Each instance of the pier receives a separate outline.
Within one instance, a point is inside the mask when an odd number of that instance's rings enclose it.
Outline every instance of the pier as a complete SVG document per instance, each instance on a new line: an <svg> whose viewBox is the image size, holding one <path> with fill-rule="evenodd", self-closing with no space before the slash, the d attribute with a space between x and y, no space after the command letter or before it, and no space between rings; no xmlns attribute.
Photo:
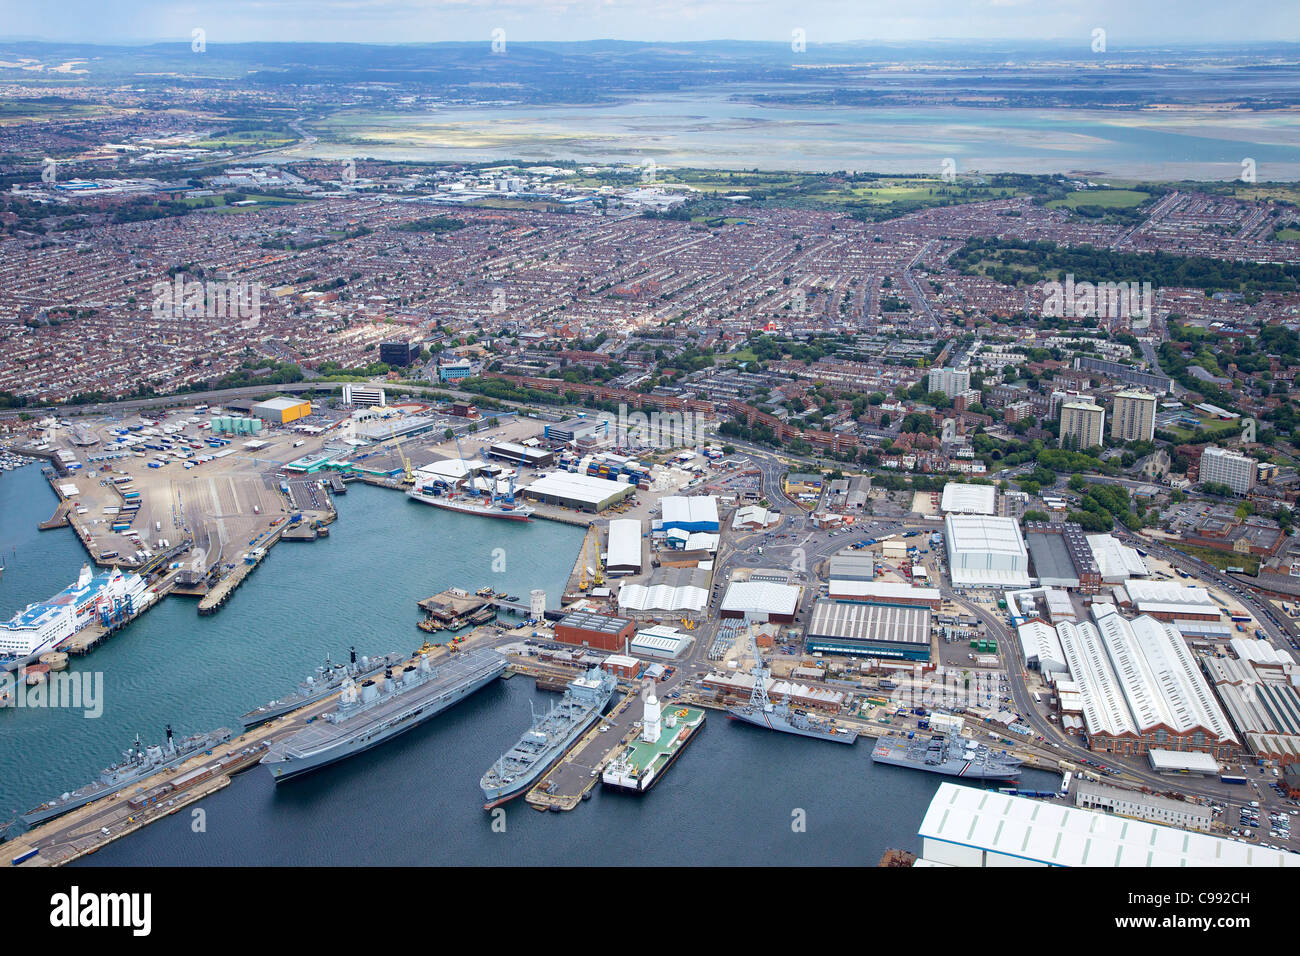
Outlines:
<svg viewBox="0 0 1300 956"><path fill-rule="evenodd" d="M23 866L56 866L66 864L178 811L229 784L233 775L255 766L270 743L298 732L311 720L330 711L336 706L338 693L245 731L225 744L193 757L174 767L163 770L119 792L94 801L15 836L3 846L12 860L36 849L37 855L19 864ZM144 806L131 806L131 801L189 773L227 760L215 773L186 789L162 795L166 798ZM434 665L449 653L436 647L428 655Z"/></svg>
<svg viewBox="0 0 1300 956"><path fill-rule="evenodd" d="M264 559L269 552L270 547L278 541L285 526L281 524L275 531L271 532L265 541L256 546L256 550L252 554L251 560L247 557L208 591L200 600L197 613L204 615L212 614L219 610L244 580Z"/></svg>
<svg viewBox="0 0 1300 956"><path fill-rule="evenodd" d="M636 733L633 723L641 719L643 708L641 697L634 690L624 690L624 696L608 713L598 720L534 786L524 798L534 809L570 811L577 807L585 795L600 782L600 773L608 762ZM602 733L602 726L610 728Z"/></svg>
<svg viewBox="0 0 1300 956"><path fill-rule="evenodd" d="M72 502L64 500L60 502L51 518L38 524L38 529L43 531L66 527L70 524L69 517L69 513L72 507Z"/></svg>

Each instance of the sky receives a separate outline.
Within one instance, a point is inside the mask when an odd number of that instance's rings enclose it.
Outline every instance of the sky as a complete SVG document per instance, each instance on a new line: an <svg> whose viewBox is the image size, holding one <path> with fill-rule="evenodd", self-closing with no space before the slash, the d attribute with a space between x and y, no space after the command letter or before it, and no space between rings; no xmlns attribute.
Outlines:
<svg viewBox="0 0 1300 956"><path fill-rule="evenodd" d="M807 43L954 40L1088 40L1096 28L1104 29L1111 48L1173 44L1300 41L1300 0L1265 0L1241 4L1226 0L844 0L440 0L91 0L0 0L0 37L98 43L188 41L194 27L205 29L208 42L387 42L490 41L494 30L503 30L511 42L613 39L656 42L731 39L789 43L794 30L803 30Z"/></svg>

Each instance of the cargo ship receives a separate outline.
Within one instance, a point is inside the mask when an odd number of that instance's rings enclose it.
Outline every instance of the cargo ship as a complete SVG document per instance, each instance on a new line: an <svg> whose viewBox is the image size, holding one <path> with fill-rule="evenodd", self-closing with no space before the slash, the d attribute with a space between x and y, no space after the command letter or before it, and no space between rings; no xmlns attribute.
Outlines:
<svg viewBox="0 0 1300 956"><path fill-rule="evenodd" d="M671 708L665 713L659 700L652 694L645 701L641 732L602 772L602 784L611 789L640 793L646 793L661 779L705 723L704 710L687 707Z"/></svg>
<svg viewBox="0 0 1300 956"><path fill-rule="evenodd" d="M434 668L425 654L397 671L388 666L383 675L356 683L351 677L344 680L337 708L286 739L275 741L261 761L277 783L292 779L372 748L419 725L466 698L502 675L508 663L498 652L486 649L452 653Z"/></svg>
<svg viewBox="0 0 1300 956"><path fill-rule="evenodd" d="M604 713L617 685L617 678L598 667L593 667L583 675L570 681L560 702L540 718L535 715L529 728L511 750L502 755L481 778L480 785L486 800L484 808L489 810L519 796L552 767L587 728Z"/></svg>
<svg viewBox="0 0 1300 956"><path fill-rule="evenodd" d="M354 647L349 650L350 661L346 664L335 664L327 657L324 665L316 668L315 673L305 678L298 686L296 691L281 699L273 700L243 715L240 720L246 729L260 725L306 705L320 700L341 688L345 679L363 679L374 676L381 671L402 661L402 655L394 652L381 658L373 659L363 656L359 662Z"/></svg>
<svg viewBox="0 0 1300 956"><path fill-rule="evenodd" d="M142 781L158 772L174 766L199 753L207 751L229 741L231 736L228 729L222 728L209 733L193 735L177 743L173 740L172 729L167 725L165 744L142 747L138 734L132 747L123 754L124 762L114 764L102 771L98 780L44 803L20 816L22 823L32 826L54 818Z"/></svg>
<svg viewBox="0 0 1300 956"><path fill-rule="evenodd" d="M413 500L447 510L467 514L484 516L516 521L529 521L534 512L533 508L498 498L488 498L484 496L454 492L438 481L432 484L418 485L407 491L407 496Z"/></svg>
<svg viewBox="0 0 1300 956"><path fill-rule="evenodd" d="M872 753L873 762L922 770L943 775L982 780L1013 780L1020 775L1023 761L1004 751L995 751L975 740L954 735L917 735L910 738L887 737L879 739Z"/></svg>
<svg viewBox="0 0 1300 956"><path fill-rule="evenodd" d="M754 682L750 700L747 704L730 707L727 711L729 718L776 731L847 744L854 744L859 732L854 729L840 726L833 720L814 716L790 706L788 702L774 703L769 699L766 686L770 673L760 657L753 671Z"/></svg>
<svg viewBox="0 0 1300 956"><path fill-rule="evenodd" d="M50 650L92 624L112 628L128 621L150 606L157 598L140 575L116 568L95 576L88 564L83 566L77 582L46 601L30 604L8 621L0 622L0 659L6 659L12 665Z"/></svg>

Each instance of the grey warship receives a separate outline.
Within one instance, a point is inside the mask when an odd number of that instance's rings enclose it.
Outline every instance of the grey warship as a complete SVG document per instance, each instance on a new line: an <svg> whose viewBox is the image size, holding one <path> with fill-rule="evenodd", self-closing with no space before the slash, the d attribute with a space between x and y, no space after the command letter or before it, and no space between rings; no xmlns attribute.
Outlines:
<svg viewBox="0 0 1300 956"><path fill-rule="evenodd" d="M425 654L398 670L388 667L382 677L368 678L358 685L350 678L345 678L337 709L289 737L273 743L261 761L279 784L369 749L419 725L481 689L504 673L508 661L494 650L484 649L451 653L434 668Z"/></svg>
<svg viewBox="0 0 1300 956"><path fill-rule="evenodd" d="M773 704L767 693L767 681L771 673L763 664L762 658L759 654L753 672L754 680L750 701L746 704L729 707L727 711L729 718L776 731L847 744L854 744L858 735L858 730L838 725L832 720L814 716L792 708L787 701Z"/></svg>
<svg viewBox="0 0 1300 956"><path fill-rule="evenodd" d="M358 661L355 648L350 648L350 661L346 664L333 664L327 656L326 662L300 683L296 691L281 699L273 700L243 715L240 720L246 729L254 727L321 699L339 690L346 679L360 680L377 675L381 671L402 661L402 655L395 652L374 660L364 656Z"/></svg>
<svg viewBox="0 0 1300 956"><path fill-rule="evenodd" d="M882 737L873 749L872 762L911 768L949 776L983 780L1013 780L1020 775L1023 761L1003 751L996 751L974 740L952 735L917 736L910 738Z"/></svg>
<svg viewBox="0 0 1300 956"><path fill-rule="evenodd" d="M46 802L19 816L23 824L32 826L54 818L123 789L160 771L179 764L190 757L229 741L232 734L225 727L209 733L194 735L177 742L173 738L171 726L167 725L165 745L142 746L138 733L132 747L123 753L124 760L103 770L98 780Z"/></svg>
<svg viewBox="0 0 1300 956"><path fill-rule="evenodd" d="M555 763L581 734L603 713L617 687L617 678L597 666L568 683L563 699L541 718L534 717L530 727L511 750L502 755L481 778L480 785L486 799L485 809L491 809L509 801L523 792Z"/></svg>

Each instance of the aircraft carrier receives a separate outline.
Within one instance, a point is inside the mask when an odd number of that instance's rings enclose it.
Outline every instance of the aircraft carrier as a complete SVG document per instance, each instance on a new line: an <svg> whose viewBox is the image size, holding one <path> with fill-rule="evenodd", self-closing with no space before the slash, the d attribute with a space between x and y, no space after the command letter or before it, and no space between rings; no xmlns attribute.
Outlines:
<svg viewBox="0 0 1300 956"><path fill-rule="evenodd" d="M593 667L583 675L569 682L563 697L548 713L539 718L535 716L530 727L512 749L503 754L481 778L480 785L486 799L485 809L491 809L520 795L558 761L573 743L606 709L617 685L617 678L598 667Z"/></svg>
<svg viewBox="0 0 1300 956"><path fill-rule="evenodd" d="M1003 751L996 751L974 740L952 735L917 735L911 738L886 737L879 740L872 753L873 762L911 768L944 775L983 780L1012 780L1020 775L1023 761Z"/></svg>
<svg viewBox="0 0 1300 956"><path fill-rule="evenodd" d="M278 784L372 748L419 725L481 689L504 673L508 661L494 650L483 650L453 652L434 667L425 655L398 670L388 667L382 677L364 679L359 685L350 678L345 678L337 709L284 740L273 743L262 761Z"/></svg>
<svg viewBox="0 0 1300 956"><path fill-rule="evenodd" d="M339 690L347 679L357 680L375 676L381 671L401 662L403 658L401 654L394 652L375 660L363 656L359 663L354 648L350 648L350 661L346 664L333 664L327 656L326 662L300 683L296 691L281 699L273 700L243 715L241 721L245 729L254 727L321 699Z"/></svg>

